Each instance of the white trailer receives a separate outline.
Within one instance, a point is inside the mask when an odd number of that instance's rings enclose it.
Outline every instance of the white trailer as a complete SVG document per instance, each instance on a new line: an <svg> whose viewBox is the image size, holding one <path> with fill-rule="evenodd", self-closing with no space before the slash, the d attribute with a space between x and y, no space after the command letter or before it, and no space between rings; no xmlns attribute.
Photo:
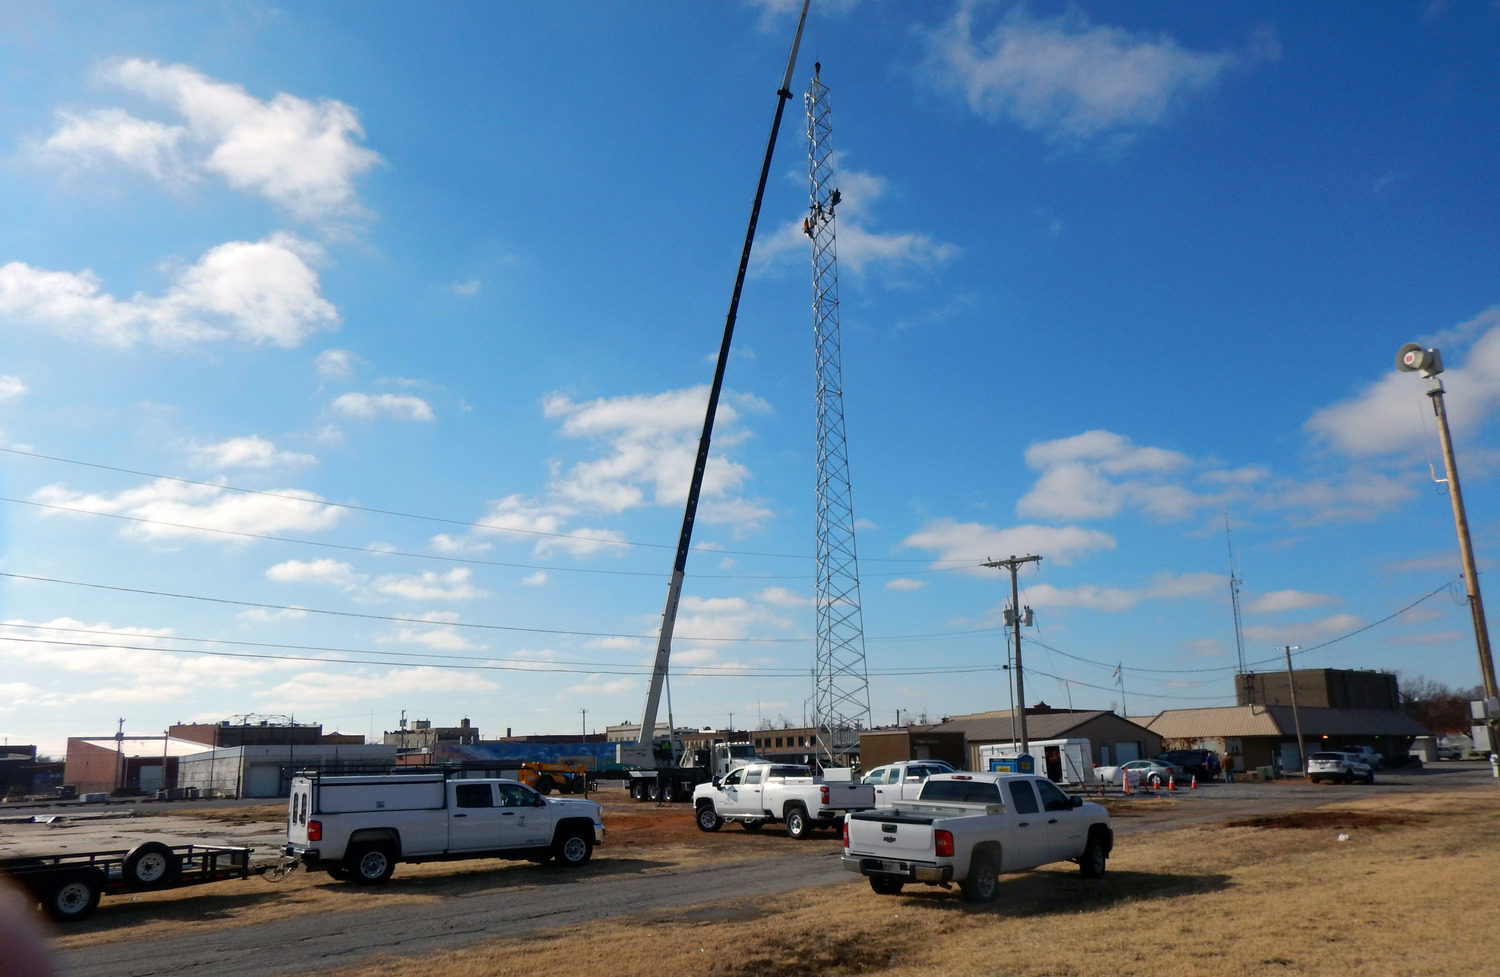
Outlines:
<svg viewBox="0 0 1500 977"><path fill-rule="evenodd" d="M1091 786L1098 783L1094 770L1090 741L1085 738L1034 740L1028 743L1029 753L1036 759L1036 772L1060 784L1076 786ZM1020 753L1018 746L1009 743L978 746L979 768L986 771L998 769L1000 760L1012 759Z"/></svg>

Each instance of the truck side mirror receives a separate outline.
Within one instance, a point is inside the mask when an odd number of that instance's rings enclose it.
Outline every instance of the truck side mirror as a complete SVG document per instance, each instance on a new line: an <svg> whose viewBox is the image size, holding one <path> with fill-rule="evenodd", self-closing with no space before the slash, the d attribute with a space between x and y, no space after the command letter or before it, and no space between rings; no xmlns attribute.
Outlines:
<svg viewBox="0 0 1500 977"><path fill-rule="evenodd" d="M1070 797L1070 804L1072 808L1077 808L1081 807L1083 803L1083 799L1079 796L1074 795Z"/></svg>

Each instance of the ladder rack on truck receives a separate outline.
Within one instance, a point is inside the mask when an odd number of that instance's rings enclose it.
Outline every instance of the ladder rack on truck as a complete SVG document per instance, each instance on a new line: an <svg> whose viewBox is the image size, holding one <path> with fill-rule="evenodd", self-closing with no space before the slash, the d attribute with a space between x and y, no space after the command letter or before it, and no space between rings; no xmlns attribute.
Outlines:
<svg viewBox="0 0 1500 977"><path fill-rule="evenodd" d="M250 876L249 857L253 848L197 845L169 845L159 842L146 842L128 850L23 856L0 859L0 872L31 893L53 918L61 922L80 920L93 913L103 894L160 890Z"/></svg>

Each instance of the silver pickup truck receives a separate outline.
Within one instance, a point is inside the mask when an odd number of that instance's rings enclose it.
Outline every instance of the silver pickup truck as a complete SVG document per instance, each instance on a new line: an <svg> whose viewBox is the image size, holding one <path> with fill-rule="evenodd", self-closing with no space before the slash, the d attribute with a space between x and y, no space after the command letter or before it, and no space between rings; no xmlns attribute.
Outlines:
<svg viewBox="0 0 1500 977"><path fill-rule="evenodd" d="M1077 861L1085 877L1102 877L1114 841L1107 811L1101 806L1066 794L1047 778L1007 773L954 773L929 776L917 801L901 801L894 807L848 814L845 819L843 864L847 870L867 876L875 893L898 894L907 883L947 886L957 882L966 901L984 903L995 901L999 893L998 875L1065 860Z"/></svg>

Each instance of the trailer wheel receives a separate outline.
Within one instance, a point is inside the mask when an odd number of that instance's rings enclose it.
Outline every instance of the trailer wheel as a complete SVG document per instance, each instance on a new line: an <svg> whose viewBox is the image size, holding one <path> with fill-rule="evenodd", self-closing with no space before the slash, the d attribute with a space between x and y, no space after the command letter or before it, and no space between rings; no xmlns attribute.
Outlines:
<svg viewBox="0 0 1500 977"><path fill-rule="evenodd" d="M54 884L45 900L46 910L53 919L60 922L69 922L85 918L97 908L102 892L102 882L97 871L76 871L62 876Z"/></svg>
<svg viewBox="0 0 1500 977"><path fill-rule="evenodd" d="M124 860L122 870L124 880L129 887L136 890L148 890L169 887L178 880L181 870L181 858L168 846L159 842L146 842L132 849Z"/></svg>
<svg viewBox="0 0 1500 977"><path fill-rule="evenodd" d="M761 830L765 823L765 819L748 819L742 822L743 829L749 832L757 832Z"/></svg>
<svg viewBox="0 0 1500 977"><path fill-rule="evenodd" d="M698 806L695 819L700 830L706 832L714 832L719 830L723 823L723 819L718 815L711 801L705 801Z"/></svg>
<svg viewBox="0 0 1500 977"><path fill-rule="evenodd" d="M802 840L808 837L812 830L808 817L806 809L798 805L788 809L785 814L785 825L788 836L796 840Z"/></svg>
<svg viewBox="0 0 1500 977"><path fill-rule="evenodd" d="M387 882L394 871L395 859L394 854L388 846L380 844L367 844L352 848L347 858L347 868L353 881L362 885L378 885Z"/></svg>
<svg viewBox="0 0 1500 977"><path fill-rule="evenodd" d="M592 839L582 831L574 829L560 839L555 846L554 856L559 865L571 868L580 867L588 863L591 857L593 844Z"/></svg>

